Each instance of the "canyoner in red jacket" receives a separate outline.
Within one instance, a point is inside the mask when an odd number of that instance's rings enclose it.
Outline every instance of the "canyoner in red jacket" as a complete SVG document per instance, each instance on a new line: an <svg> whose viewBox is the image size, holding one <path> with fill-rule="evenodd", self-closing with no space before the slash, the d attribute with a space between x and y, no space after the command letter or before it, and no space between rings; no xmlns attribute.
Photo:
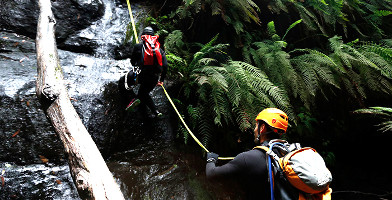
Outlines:
<svg viewBox="0 0 392 200"><path fill-rule="evenodd" d="M131 110L135 107L140 103L141 105L141 109L149 108L155 117L159 117L163 115L158 111L149 93L153 90L156 85L162 85L166 75L168 67L167 59L164 51L160 48L160 44L158 41L159 36L154 36L154 30L150 27L146 27L143 31L141 38L142 39L142 43L137 44L134 46L131 58L131 62L133 66L138 66L142 70L138 76L138 83L141 84L136 98L131 101L126 110ZM146 113L146 110L141 112Z"/></svg>

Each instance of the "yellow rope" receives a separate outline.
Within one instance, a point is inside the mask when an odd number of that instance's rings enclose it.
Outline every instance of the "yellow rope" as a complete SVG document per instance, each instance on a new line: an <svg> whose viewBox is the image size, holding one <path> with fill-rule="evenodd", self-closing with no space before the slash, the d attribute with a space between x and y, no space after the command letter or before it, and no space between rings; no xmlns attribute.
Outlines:
<svg viewBox="0 0 392 200"><path fill-rule="evenodd" d="M133 27L134 36L136 43L139 43L138 38L138 37L135 25L133 16L131 8L129 1L130 0L127 0L127 3L130 16L132 25Z"/></svg>
<svg viewBox="0 0 392 200"><path fill-rule="evenodd" d="M164 86L162 85L161 85L165 94L167 97L169 101L173 107L177 114L180 119L185 127L192 137L199 145L201 147L207 152L209 152L207 148L200 142L189 128L180 114L166 90ZM224 160L231 160L235 158L233 157L220 157L217 159Z"/></svg>
<svg viewBox="0 0 392 200"><path fill-rule="evenodd" d="M195 141L207 152L209 152L207 148L200 142L189 128L180 114L173 102L163 85L162 86L163 90L167 97L177 114L180 119L187 130ZM129 0L127 0L127 3L130 16L132 25L133 26L134 36L136 43L140 43L138 41L138 37L136 29L132 12ZM235 158L233 157L220 157L217 159L224 160L231 160Z"/></svg>

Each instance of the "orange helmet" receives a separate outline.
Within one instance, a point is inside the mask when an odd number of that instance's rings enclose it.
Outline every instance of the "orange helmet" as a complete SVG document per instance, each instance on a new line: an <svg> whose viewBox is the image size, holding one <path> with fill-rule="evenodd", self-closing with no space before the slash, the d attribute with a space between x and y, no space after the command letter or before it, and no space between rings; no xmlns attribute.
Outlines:
<svg viewBox="0 0 392 200"><path fill-rule="evenodd" d="M287 114L280 110L281 109L273 108L267 108L263 110L257 115L257 116L255 120L257 121L261 120L268 124L270 126L274 128L282 130L286 133L288 125L288 119Z"/></svg>

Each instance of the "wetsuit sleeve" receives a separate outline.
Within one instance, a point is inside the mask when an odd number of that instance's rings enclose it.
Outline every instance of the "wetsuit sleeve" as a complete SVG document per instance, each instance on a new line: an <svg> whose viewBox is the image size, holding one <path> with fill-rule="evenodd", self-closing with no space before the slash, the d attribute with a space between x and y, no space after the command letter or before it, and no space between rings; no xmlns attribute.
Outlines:
<svg viewBox="0 0 392 200"><path fill-rule="evenodd" d="M239 174L242 171L246 169L246 164L244 156L244 154L240 154L237 156L231 161L224 165L220 166L216 166L214 162L211 162L207 163L206 168L206 175L208 179L218 177L231 176Z"/></svg>
<svg viewBox="0 0 392 200"><path fill-rule="evenodd" d="M141 59L142 44L140 43L138 44L136 44L133 48L133 50L131 56L131 64L134 66L140 66L141 62L140 64Z"/></svg>
<svg viewBox="0 0 392 200"><path fill-rule="evenodd" d="M166 56L164 51L161 48L160 52L161 50L162 60L162 71L160 79L160 82L164 82L164 78L165 79L168 68L168 64Z"/></svg>

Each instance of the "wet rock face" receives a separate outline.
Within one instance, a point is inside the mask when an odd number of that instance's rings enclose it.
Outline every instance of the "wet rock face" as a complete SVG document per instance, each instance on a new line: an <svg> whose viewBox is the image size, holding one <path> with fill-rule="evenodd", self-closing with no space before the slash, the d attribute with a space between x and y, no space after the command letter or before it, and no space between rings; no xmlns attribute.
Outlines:
<svg viewBox="0 0 392 200"><path fill-rule="evenodd" d="M75 31L83 29L87 27L102 16L104 12L104 6L102 0L52 0L52 9L57 21L56 32L56 36L60 41L65 39ZM35 38L39 13L38 0L18 0L14 1L6 0L0 0L0 30L13 32Z"/></svg>
<svg viewBox="0 0 392 200"><path fill-rule="evenodd" d="M33 95L25 96L22 99L17 99L15 100L6 96L0 96L0 114L7 117L0 119L0 139L3 143L0 147L0 160L3 162L7 162L19 164L43 163L40 156L47 158L52 163L64 163L64 158L62 149L62 145L58 139L56 134L50 124L46 119L44 113L38 107L39 103ZM34 83L29 85L34 87ZM46 150L51 149L50 152Z"/></svg>
<svg viewBox="0 0 392 200"><path fill-rule="evenodd" d="M4 177L4 186L0 188L0 199L4 200L21 199L56 199L79 200L77 192L72 180L68 166L51 166L43 164L38 164L23 166L19 166L14 164L4 163L0 163L0 168L4 170L3 179ZM0 184L2 184L1 180Z"/></svg>
<svg viewBox="0 0 392 200"><path fill-rule="evenodd" d="M35 95L35 85L36 63L35 46L32 39L15 34L1 32L0 45L0 117L0 141L2 141L0 147L0 162L8 162L18 164L42 164L39 155L43 156L48 159L52 163L65 163L62 149L62 145L50 123L46 118Z"/></svg>

